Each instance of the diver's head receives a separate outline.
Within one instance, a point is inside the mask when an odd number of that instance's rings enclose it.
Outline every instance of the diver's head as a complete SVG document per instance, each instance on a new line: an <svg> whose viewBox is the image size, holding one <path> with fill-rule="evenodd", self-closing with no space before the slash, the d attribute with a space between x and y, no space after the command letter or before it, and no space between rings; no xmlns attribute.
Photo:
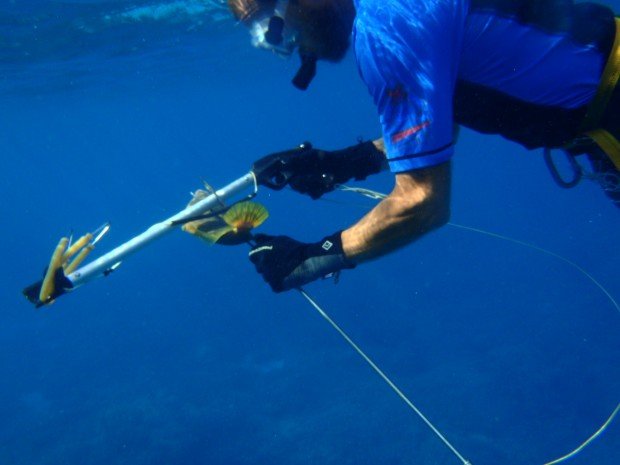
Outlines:
<svg viewBox="0 0 620 465"><path fill-rule="evenodd" d="M335 62L339 61L344 57L349 45L350 36L355 12L352 0L228 0L228 4L234 16L249 28L252 36L252 44L256 47L272 51L283 56L289 56L297 49L303 63L293 81L294 85L301 89L307 88L315 73L317 59Z"/></svg>

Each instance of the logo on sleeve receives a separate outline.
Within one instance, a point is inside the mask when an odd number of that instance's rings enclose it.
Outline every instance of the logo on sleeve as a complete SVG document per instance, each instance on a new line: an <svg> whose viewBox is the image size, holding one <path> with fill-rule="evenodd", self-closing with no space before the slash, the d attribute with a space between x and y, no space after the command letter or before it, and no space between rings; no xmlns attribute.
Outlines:
<svg viewBox="0 0 620 465"><path fill-rule="evenodd" d="M414 135L418 133L425 128L429 126L431 122L427 120L422 123L404 130L399 132L392 135L391 139L392 143L397 143Z"/></svg>

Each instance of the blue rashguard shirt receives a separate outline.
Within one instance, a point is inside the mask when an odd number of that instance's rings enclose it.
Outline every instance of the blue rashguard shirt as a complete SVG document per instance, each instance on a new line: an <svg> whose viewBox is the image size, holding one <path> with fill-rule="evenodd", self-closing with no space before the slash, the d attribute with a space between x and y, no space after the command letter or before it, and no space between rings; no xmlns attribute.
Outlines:
<svg viewBox="0 0 620 465"><path fill-rule="evenodd" d="M490 121L490 129L480 122L478 130L502 134L527 146L527 115L557 109L568 112L575 121L581 118L581 112L596 92L606 56L592 44L576 41L567 33L553 33L489 8L473 9L471 0L356 0L356 14L353 39L360 75L366 84L378 109L389 165L394 173L431 166L447 161L452 156L455 118L459 123L460 116L455 114L455 89L464 88L468 96L491 95L495 106L489 104L487 114L479 118ZM475 115L476 100L458 99L467 102L463 114ZM479 112L484 113L486 109L481 98ZM514 136L503 126L516 128ZM510 108L502 121L502 108ZM549 130L553 132L552 121Z"/></svg>

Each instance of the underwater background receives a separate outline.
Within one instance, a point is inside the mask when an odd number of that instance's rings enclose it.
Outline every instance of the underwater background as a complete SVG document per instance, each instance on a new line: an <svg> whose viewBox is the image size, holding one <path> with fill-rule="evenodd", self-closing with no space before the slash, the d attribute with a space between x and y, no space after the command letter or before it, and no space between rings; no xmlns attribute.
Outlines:
<svg viewBox="0 0 620 465"><path fill-rule="evenodd" d="M0 465L87 464L279 464L456 464L460 463L298 293L273 294L247 259L248 247L211 247L179 230L127 259L117 271L37 311L21 296L21 289L39 278L60 236L79 235L109 220L113 229L95 250L101 254L182 209L203 180L218 188L246 173L255 159L309 140L317 147L334 149L379 136L377 115L350 55L342 65L320 64L316 80L305 94L290 86L298 60L285 61L251 48L247 31L234 23L218 0L0 1L0 156L2 316L0 327ZM306 288L473 464L541 464L571 451L599 428L620 400L620 314L605 293L575 267L541 250L449 225L407 248L342 274L339 284L327 279ZM503 139L462 131L454 159L452 222L524 241L569 259L592 275L613 297L620 298L619 214L596 183L585 181L570 191L555 186L539 152L529 152ZM374 202L350 193L334 193L317 202L291 192L261 189L258 198L272 215L258 231L312 241L353 224ZM569 463L607 465L620 464L620 420ZM389 192L394 177L386 172L359 185ZM607 3L620 12L620 0Z"/></svg>

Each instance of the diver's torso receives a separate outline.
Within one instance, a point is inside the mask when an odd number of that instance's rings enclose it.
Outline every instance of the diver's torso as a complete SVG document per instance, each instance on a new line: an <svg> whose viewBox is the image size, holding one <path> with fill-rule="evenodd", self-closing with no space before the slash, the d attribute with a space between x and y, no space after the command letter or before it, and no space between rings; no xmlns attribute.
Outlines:
<svg viewBox="0 0 620 465"><path fill-rule="evenodd" d="M410 49L425 62L412 66L413 59L408 61L414 81L419 76L417 86L423 85L426 76L432 76L433 55L440 61L448 55L454 62L450 78L453 91L453 120L478 131L500 134L529 148L562 145L575 136L588 104L595 94L615 33L613 12L605 7L590 3L576 4L571 0L356 0L358 16L355 29L363 32L365 41L357 41L356 48L360 70L377 102L382 94L377 87L393 85L389 69L378 69L384 59L385 51L374 52L367 36L373 34L377 42L392 43L396 62ZM425 23L434 31L440 30L447 37L431 45L420 40L420 29ZM445 24L438 27L431 16L435 11ZM431 15L410 14L413 11L429 11ZM393 23L384 25L386 17ZM443 70L446 64L439 63Z"/></svg>
<svg viewBox="0 0 620 465"><path fill-rule="evenodd" d="M455 121L483 132L499 133L528 147L563 145L576 135L587 105L595 95L615 31L613 12L597 4L579 4L566 0L471 0L467 17L455 95Z"/></svg>

